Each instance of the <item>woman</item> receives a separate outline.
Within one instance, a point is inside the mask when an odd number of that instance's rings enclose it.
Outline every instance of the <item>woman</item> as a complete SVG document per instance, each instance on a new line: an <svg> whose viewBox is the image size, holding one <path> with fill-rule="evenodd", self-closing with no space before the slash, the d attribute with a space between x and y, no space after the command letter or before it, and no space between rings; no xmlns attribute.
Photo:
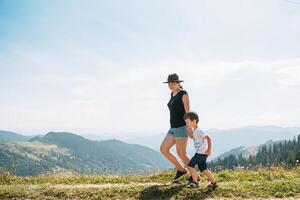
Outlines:
<svg viewBox="0 0 300 200"><path fill-rule="evenodd" d="M177 172L172 181L177 181L187 173L187 171L185 168L189 162L189 158L186 152L188 136L188 129L183 118L184 114L190 110L189 102L189 98L187 92L181 88L180 82L184 81L180 80L177 74L170 74L166 83L168 83L169 88L172 92L171 97L168 103L168 107L170 111L170 123L171 127L168 132L161 144L160 151L169 161L173 163L177 170ZM175 145L177 153L179 157L185 165L184 167L170 150L173 145Z"/></svg>

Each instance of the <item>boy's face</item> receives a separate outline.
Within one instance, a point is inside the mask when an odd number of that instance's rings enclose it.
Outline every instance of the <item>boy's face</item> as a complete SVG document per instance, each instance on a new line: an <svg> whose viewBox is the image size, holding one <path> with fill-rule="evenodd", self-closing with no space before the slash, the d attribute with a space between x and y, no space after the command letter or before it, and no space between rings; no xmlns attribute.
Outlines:
<svg viewBox="0 0 300 200"><path fill-rule="evenodd" d="M186 119L185 121L187 126L190 128L196 128L197 124L196 120L191 121L190 119Z"/></svg>

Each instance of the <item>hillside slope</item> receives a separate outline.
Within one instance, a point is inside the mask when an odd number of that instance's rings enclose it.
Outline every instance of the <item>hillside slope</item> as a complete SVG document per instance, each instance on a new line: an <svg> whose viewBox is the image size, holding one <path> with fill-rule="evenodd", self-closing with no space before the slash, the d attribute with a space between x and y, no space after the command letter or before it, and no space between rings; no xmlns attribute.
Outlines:
<svg viewBox="0 0 300 200"><path fill-rule="evenodd" d="M211 190L206 187L208 183L206 180L202 179L199 189L192 189L186 188L187 177L176 184L171 184L170 181L176 171L167 171L148 176L48 176L26 177L17 177L6 174L0 175L0 199L132 199L148 200L155 199L180 199L178 200L193 199L257 199L265 198L270 199L287 197L290 199L296 199L300 198L300 167L291 169L276 168L268 169L261 169L257 171L240 170L236 171L221 171L215 174L220 186L215 190Z"/></svg>
<svg viewBox="0 0 300 200"><path fill-rule="evenodd" d="M43 173L55 173L59 172L63 173L88 174L95 174L99 173L104 174L142 174L148 173L170 167L168 162L157 152L149 148L138 145L132 145L117 140L97 141L93 141L71 133L60 132L51 132L42 137L36 137L27 142L0 142L0 170L9 172L16 175L37 175Z"/></svg>

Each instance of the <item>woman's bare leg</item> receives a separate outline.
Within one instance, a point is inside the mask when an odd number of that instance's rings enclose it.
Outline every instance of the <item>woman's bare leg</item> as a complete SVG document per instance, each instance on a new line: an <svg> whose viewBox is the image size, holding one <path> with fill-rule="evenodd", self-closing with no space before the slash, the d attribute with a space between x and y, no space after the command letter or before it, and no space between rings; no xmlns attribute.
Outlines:
<svg viewBox="0 0 300 200"><path fill-rule="evenodd" d="M187 155L186 151L187 147L187 144L188 138L185 138L181 139L176 139L176 141L175 141L177 153L180 158L185 165L186 166L187 166L190 160L190 159Z"/></svg>
<svg viewBox="0 0 300 200"><path fill-rule="evenodd" d="M175 155L171 152L170 151L171 147L175 144L175 138L173 136L169 136L167 135L164 139L160 147L160 150L163 155L171 162L172 162L179 171L184 171L184 167L182 165L177 159Z"/></svg>

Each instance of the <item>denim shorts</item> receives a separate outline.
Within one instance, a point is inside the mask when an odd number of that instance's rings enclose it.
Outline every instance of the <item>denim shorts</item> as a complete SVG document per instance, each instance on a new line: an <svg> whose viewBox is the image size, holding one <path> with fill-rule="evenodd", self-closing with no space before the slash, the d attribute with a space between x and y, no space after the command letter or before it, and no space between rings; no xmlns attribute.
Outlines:
<svg viewBox="0 0 300 200"><path fill-rule="evenodd" d="M188 130L187 126L182 126L180 127L174 128L170 128L167 134L167 135L175 137L175 139L184 139L188 137Z"/></svg>

